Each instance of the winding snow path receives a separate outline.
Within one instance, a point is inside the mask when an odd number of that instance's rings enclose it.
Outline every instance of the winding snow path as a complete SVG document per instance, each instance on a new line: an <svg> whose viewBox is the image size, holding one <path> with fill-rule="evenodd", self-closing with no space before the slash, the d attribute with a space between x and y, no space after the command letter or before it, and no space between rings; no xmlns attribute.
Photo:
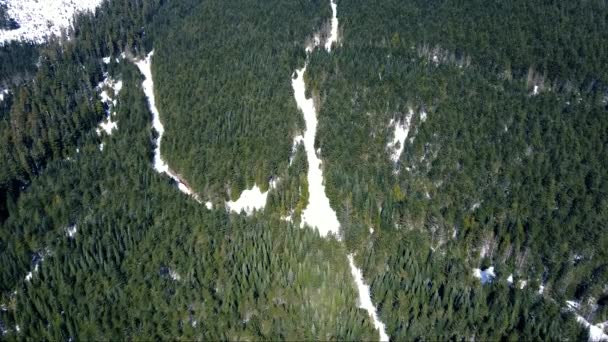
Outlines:
<svg viewBox="0 0 608 342"><path fill-rule="evenodd" d="M143 89L148 101L149 108L153 116L153 128L157 131L158 136L155 142L154 157L154 169L159 173L165 173L177 183L179 190L188 195L192 196L197 202L202 203L199 197L189 186L184 183L176 173L171 170L166 162L162 159L161 152L161 144L164 131L164 127L160 119L160 115L155 103L154 86L151 69L151 62L154 51L153 49L144 60L134 61L144 78L142 85ZM207 209L211 209L212 205L211 202L206 202Z"/></svg>
<svg viewBox="0 0 608 342"><path fill-rule="evenodd" d="M303 140L308 162L309 203L302 213L302 227L306 224L312 227L316 227L321 235L325 237L330 233L339 238L339 229L340 225L335 212L331 207L325 192L325 187L323 183L322 162L318 157L315 151L314 145L318 121L317 114L313 99L306 99L306 88L304 77L308 62L308 56L319 44L318 35L315 35L313 46L306 48L307 60L303 67L295 71L296 77L292 79L292 85L296 102L303 114L306 125ZM364 282L361 270L355 265L352 255L348 255L349 264L359 295L359 306L368 312L375 326L379 332L381 341L388 341L390 337L386 334L385 326L378 318L377 311L371 299L369 288ZM333 44L337 42L338 36L338 30L337 7L334 0L331 0L332 15L330 35L325 43L325 49L330 53ZM297 136L293 143L302 140L302 136Z"/></svg>

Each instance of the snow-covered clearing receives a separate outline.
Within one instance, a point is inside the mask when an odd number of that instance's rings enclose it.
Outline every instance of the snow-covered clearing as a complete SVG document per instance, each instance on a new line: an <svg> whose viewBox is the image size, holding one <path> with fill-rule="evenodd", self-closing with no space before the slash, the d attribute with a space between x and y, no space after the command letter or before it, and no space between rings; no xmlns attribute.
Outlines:
<svg viewBox="0 0 608 342"><path fill-rule="evenodd" d="M359 294L359 307L365 309L373 320L374 325L378 330L380 334L380 341L389 341L389 337L386 333L385 329L385 325L379 320L377 315L377 311L371 299L369 290L369 286L365 284L362 274L361 270L355 265L352 254L348 254L348 259L352 275L355 281Z"/></svg>
<svg viewBox="0 0 608 342"><path fill-rule="evenodd" d="M410 108L408 113L406 116L404 121L399 122L395 122L395 120L391 119L389 126L394 125L394 131L393 140L387 144L387 148L391 151L391 160L396 163L399 159L404 148L405 141L409 133L410 127L411 122L414 115L414 111Z"/></svg>
<svg viewBox="0 0 608 342"><path fill-rule="evenodd" d="M491 266L486 269L482 270L478 268L473 269L473 276L481 280L481 283L484 284L491 283L496 276L493 265Z"/></svg>
<svg viewBox="0 0 608 342"><path fill-rule="evenodd" d="M0 45L13 40L26 41L32 41L38 43L46 41L49 37L54 35L59 36L62 30L71 26L74 15L79 12L88 11L93 11L100 5L103 0L0 0L0 3L7 5L9 17L17 22L20 28L13 30L0 30Z"/></svg>
<svg viewBox="0 0 608 342"><path fill-rule="evenodd" d="M159 173L165 173L176 182L179 190L188 195L194 198L197 202L202 203L199 197L188 185L184 183L176 173L171 170L166 162L162 159L161 152L161 147L162 137L164 133L164 127L160 119L160 115L155 103L154 86L151 69L152 57L154 53L153 49L147 56L146 58L135 62L136 65L144 77L144 80L142 84L143 90L148 100L149 108L153 116L153 127L158 134L158 136L155 142L154 157L154 169ZM208 209L212 208L212 202L206 202L205 204Z"/></svg>

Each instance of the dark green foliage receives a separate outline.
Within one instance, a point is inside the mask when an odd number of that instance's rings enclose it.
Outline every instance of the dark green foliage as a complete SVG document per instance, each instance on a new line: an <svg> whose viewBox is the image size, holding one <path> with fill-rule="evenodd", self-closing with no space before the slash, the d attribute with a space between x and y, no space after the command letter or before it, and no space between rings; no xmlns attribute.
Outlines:
<svg viewBox="0 0 608 342"><path fill-rule="evenodd" d="M229 215L224 210L210 211L178 191L165 177L154 172L150 163L150 118L140 86L140 77L133 65L123 63L117 71L126 84L119 98L118 131L106 139L103 153L97 149L98 138L91 133L81 145L81 153L72 155L73 160L53 162L19 199L1 230L3 302L10 309L0 315L3 323L11 328L17 323L21 328L20 338L97 340L122 338L142 340L159 339L180 339L360 340L376 339L377 335L365 313L355 308L356 293L351 280L344 249L336 240L326 241L313 232L264 216L249 219L239 215ZM28 260L37 253L45 256L30 281L23 280L31 266ZM65 229L74 224L78 230L73 240L67 237Z"/></svg>
<svg viewBox="0 0 608 342"><path fill-rule="evenodd" d="M171 166L204 196L225 198L228 192L233 200L244 190L256 184L265 192L270 179L286 169L294 134L301 125L301 113L297 110L291 86L291 75L304 61L304 40L320 27L329 10L328 1L303 1L240 1L236 2L208 1L191 6L183 21L169 27L163 34L157 33L155 41L154 72L159 106L166 131L162 151Z"/></svg>

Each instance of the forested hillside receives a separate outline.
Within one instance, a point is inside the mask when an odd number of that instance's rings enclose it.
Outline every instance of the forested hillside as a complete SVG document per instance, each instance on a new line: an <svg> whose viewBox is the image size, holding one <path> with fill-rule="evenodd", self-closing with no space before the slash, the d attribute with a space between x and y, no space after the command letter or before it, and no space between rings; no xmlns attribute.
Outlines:
<svg viewBox="0 0 608 342"><path fill-rule="evenodd" d="M372 289L391 336L437 339L471 336L494 339L509 336L521 339L545 338L578 334L561 324L529 330L530 317L522 322L516 310L560 310L551 303L571 300L583 303L585 316L595 322L606 321L608 238L605 232L608 163L605 157L607 107L604 64L599 62L605 52L601 42L605 40L606 8L602 2L540 4L520 1L455 4L440 1L398 2L341 1L342 45L333 56L315 55L307 78L320 105L318 142L326 164L328 193L342 223L347 246L367 255L367 276L374 278ZM473 268L486 268L493 265L497 274L492 284L463 286L473 280ZM428 252L396 245L394 241L411 241L414 234L427 243ZM464 297L472 306L472 313L450 326ZM440 327L436 332L417 327L426 311L434 313L426 318ZM405 126L407 138L393 146L393 135ZM402 146L403 152L394 164L390 156ZM560 23L556 25L541 25L539 19ZM513 25L519 33L515 36L505 26ZM487 324L486 319L503 321L499 324ZM416 290L428 282L429 290ZM526 38L513 43L514 36ZM483 321L489 330L479 328ZM536 294L542 284L542 296Z"/></svg>
<svg viewBox="0 0 608 342"><path fill-rule="evenodd" d="M173 25L155 41L156 52L153 67L157 88L159 108L162 113L166 132L161 153L166 156L168 163L205 197L238 198L243 190L251 188L256 183L264 192L268 187L269 181L287 167L291 151L292 139L303 120L293 100L290 77L297 66L302 64L304 59L303 41L325 23L329 14L329 1L286 1L278 2L240 1L236 2L206 1L191 7L184 20Z"/></svg>
<svg viewBox="0 0 608 342"><path fill-rule="evenodd" d="M258 1L106 0L92 13L78 14L71 29L44 43L13 42L0 46L0 290L0 340L378 340L380 320L391 340L588 340L590 330L580 322L608 322L608 237L604 224L608 218L608 69L608 9L602 0L575 2L396 0L338 0L338 40L331 50L322 48L332 13L329 0ZM300 227L300 214L310 204L307 173L311 167L320 167L325 193L340 222L340 236L324 238L314 229ZM153 89L164 130L160 152L170 167L198 196L183 195L173 179L153 169L157 135L137 62L152 52ZM314 150L300 142L307 123L295 100L292 82L305 65L306 94L312 97L318 121ZM261 209L246 215L231 212L227 203L255 185L268 192ZM348 254L361 266L379 321L360 308L363 295L349 268ZM15 26L0 4L0 29Z"/></svg>

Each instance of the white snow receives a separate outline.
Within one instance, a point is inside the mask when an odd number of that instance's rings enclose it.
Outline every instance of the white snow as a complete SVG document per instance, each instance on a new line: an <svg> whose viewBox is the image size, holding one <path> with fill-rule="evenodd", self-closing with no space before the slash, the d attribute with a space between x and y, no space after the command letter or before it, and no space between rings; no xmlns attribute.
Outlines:
<svg viewBox="0 0 608 342"><path fill-rule="evenodd" d="M33 271L28 272L28 273L25 278L25 281L29 281L33 278L33 274L38 272L39 267L39 263L36 263L34 267Z"/></svg>
<svg viewBox="0 0 608 342"><path fill-rule="evenodd" d="M427 120L427 116L428 116L426 112L426 111L423 110L420 114L420 118L422 122L425 122Z"/></svg>
<svg viewBox="0 0 608 342"><path fill-rule="evenodd" d="M65 229L66 233L69 238L74 238L74 237L77 232L77 226L75 225L71 225L73 226L68 227Z"/></svg>
<svg viewBox="0 0 608 342"><path fill-rule="evenodd" d="M334 0L331 0L330 4L332 9L331 30L330 35L327 40L325 44L325 49L329 52L331 52L332 44L336 42L337 42L338 36L338 27L337 10L337 6Z"/></svg>
<svg viewBox="0 0 608 342"><path fill-rule="evenodd" d="M205 204L206 208L209 210L210 210L214 207L213 206L212 202L208 201Z"/></svg>
<svg viewBox="0 0 608 342"><path fill-rule="evenodd" d="M161 147L162 137L164 133L164 127L160 119L160 115L155 103L154 86L151 69L152 57L154 53L153 49L144 60L134 61L144 78L144 80L142 84L143 90L148 100L149 108L153 116L153 127L159 135L155 143L154 156L154 169L159 173L165 173L177 183L178 189L184 193L193 197L197 202L202 203L198 195L188 186L184 183L176 173L171 170L166 162L162 159L161 152ZM213 207L208 201L206 204L207 208ZM122 58L125 58L125 53L121 54Z"/></svg>
<svg viewBox="0 0 608 342"><path fill-rule="evenodd" d="M302 214L301 226L307 224L318 229L321 236L327 236L330 232L338 236L339 230L339 223L336 213L331 207L325 192L325 187L323 183L323 176L321 166L322 163L315 152L314 144L317 126L316 110L313 99L307 99L305 95L305 84L303 76L306 70L307 64L302 69L296 70L297 78L292 79L292 85L296 102L299 108L303 112L306 125L306 129L304 135L304 143L309 167L308 168L309 202Z"/></svg>
<svg viewBox="0 0 608 342"><path fill-rule="evenodd" d="M104 147L104 143L103 142L99 144L99 150L102 151L103 151Z"/></svg>
<svg viewBox="0 0 608 342"><path fill-rule="evenodd" d="M242 192L240 196L236 201L232 201L226 202L226 206L233 212L239 213L244 210L248 216L249 215L253 214L254 210L260 210L264 208L267 200L268 191L262 193L259 187L256 185L251 189L249 189Z"/></svg>
<svg viewBox="0 0 608 342"><path fill-rule="evenodd" d="M518 282L519 288L520 289L524 289L527 285L527 281L525 280L521 280Z"/></svg>
<svg viewBox="0 0 608 342"><path fill-rule="evenodd" d="M103 57L102 59L104 64L109 64L111 60L111 56L107 56L109 57Z"/></svg>
<svg viewBox="0 0 608 342"><path fill-rule="evenodd" d="M482 270L478 268L473 269L473 276L480 279L482 284L484 284L491 283L496 276L493 265L491 266L486 269Z"/></svg>
<svg viewBox="0 0 608 342"><path fill-rule="evenodd" d="M544 293L545 287L545 286L541 284L540 286L539 284L538 294L542 295Z"/></svg>
<svg viewBox="0 0 608 342"><path fill-rule="evenodd" d="M177 281L181 280L181 276L176 271L172 270L171 269L169 274L172 279L176 281Z"/></svg>
<svg viewBox="0 0 608 342"><path fill-rule="evenodd" d="M289 164L290 166L293 164L295 155L297 150L298 145L304 143L304 137L301 135L296 135L298 136L294 137L291 154L289 158Z"/></svg>
<svg viewBox="0 0 608 342"><path fill-rule="evenodd" d="M72 24L73 17L77 12L92 11L104 0L4 0L3 3L7 5L8 9L8 15L18 23L20 27L15 30L0 30L0 45L13 40L26 41L32 41L37 43L41 43L45 41L51 36L56 35L60 35L62 29L70 27Z"/></svg>
<svg viewBox="0 0 608 342"><path fill-rule="evenodd" d="M513 277L513 276L514 275L510 274L507 279L507 282L510 284L512 284L514 280Z"/></svg>
<svg viewBox="0 0 608 342"><path fill-rule="evenodd" d="M116 81L105 72L103 81L99 83L96 89L100 91L101 101L107 106L106 115L106 119L100 123L96 131L99 136L103 130L106 134L111 135L113 130L117 129L117 121L113 121L112 118L116 113L112 111L117 104L116 98L122 88L123 84L121 80Z"/></svg>
<svg viewBox="0 0 608 342"><path fill-rule="evenodd" d="M372 234L374 233L374 231L373 227L370 226L369 229L369 233Z"/></svg>
<svg viewBox="0 0 608 342"><path fill-rule="evenodd" d="M97 135L101 134L101 130L102 131L106 132L106 134L111 135L113 130L118 128L117 127L117 122L113 121L109 117L104 121L102 121L97 129Z"/></svg>
<svg viewBox="0 0 608 342"><path fill-rule="evenodd" d="M380 336L380 341L389 341L389 337L386 333L385 329L385 325L378 319L377 312L376 308L372 302L369 290L369 286L365 284L363 278L361 270L355 265L352 254L348 254L348 259L352 275L355 281L359 294L359 307L365 309L371 317L375 327L379 330Z"/></svg>
<svg viewBox="0 0 608 342"><path fill-rule="evenodd" d="M571 311L575 314L576 320L582 325L589 330L589 337L588 341L591 342L608 341L608 335L603 330L605 323L601 323L594 325L589 322L583 317L576 312L580 307L580 303L573 301L566 301L567 309Z"/></svg>
<svg viewBox="0 0 608 342"><path fill-rule="evenodd" d="M535 85L533 91L532 95L538 95L539 91L537 90L539 89L538 85Z"/></svg>
<svg viewBox="0 0 608 342"><path fill-rule="evenodd" d="M9 92L9 90L7 89L1 89L0 92L0 102L4 101L4 96L8 94Z"/></svg>
<svg viewBox="0 0 608 342"><path fill-rule="evenodd" d="M389 125L394 125L394 133L393 140L387 144L387 148L392 151L391 154L391 159L394 162L398 162L399 159L404 148L404 144L407 137L409 133L411 123L414 113L411 108L406 116L405 121L397 123L392 118Z"/></svg>

